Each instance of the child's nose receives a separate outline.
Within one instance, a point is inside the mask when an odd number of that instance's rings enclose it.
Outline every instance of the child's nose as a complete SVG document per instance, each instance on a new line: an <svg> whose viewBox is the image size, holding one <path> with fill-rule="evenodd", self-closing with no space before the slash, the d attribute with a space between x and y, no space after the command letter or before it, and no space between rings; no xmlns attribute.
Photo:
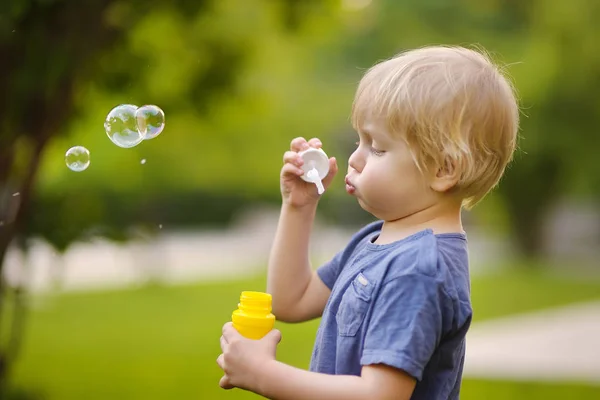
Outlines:
<svg viewBox="0 0 600 400"><path fill-rule="evenodd" d="M356 149L351 155L349 159L348 165L350 167L358 172L361 172L364 166L364 158L361 154L360 149Z"/></svg>

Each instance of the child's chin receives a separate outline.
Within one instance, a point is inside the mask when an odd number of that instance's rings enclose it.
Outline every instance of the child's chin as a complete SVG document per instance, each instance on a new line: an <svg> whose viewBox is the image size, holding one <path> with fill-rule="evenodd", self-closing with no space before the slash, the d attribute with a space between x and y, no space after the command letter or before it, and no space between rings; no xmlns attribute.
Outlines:
<svg viewBox="0 0 600 400"><path fill-rule="evenodd" d="M373 214L372 210L359 198L357 198L358 203L363 210L369 213Z"/></svg>

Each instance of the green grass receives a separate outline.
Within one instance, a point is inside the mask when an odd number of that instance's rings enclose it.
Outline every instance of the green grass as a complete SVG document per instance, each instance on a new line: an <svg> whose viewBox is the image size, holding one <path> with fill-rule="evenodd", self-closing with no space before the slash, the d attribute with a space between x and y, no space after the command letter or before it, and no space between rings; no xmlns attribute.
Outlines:
<svg viewBox="0 0 600 400"><path fill-rule="evenodd" d="M241 290L263 290L264 276L239 281L175 287L147 287L141 289L80 294L71 294L45 298L31 311L23 352L12 377L12 387L41 399L208 399L254 399L259 397L239 390L223 391L217 387L221 372L215 362L220 351L218 341L222 324L229 320ZM507 271L500 274L473 278L472 290L476 321L499 316L591 299L600 299L600 281L569 281L550 277L538 272ZM543 399L560 398L579 399L600 398L600 388L581 385L503 382L464 380L462 399ZM277 324L284 336L277 353L280 360L305 369L308 365L318 320L309 323L294 325Z"/></svg>

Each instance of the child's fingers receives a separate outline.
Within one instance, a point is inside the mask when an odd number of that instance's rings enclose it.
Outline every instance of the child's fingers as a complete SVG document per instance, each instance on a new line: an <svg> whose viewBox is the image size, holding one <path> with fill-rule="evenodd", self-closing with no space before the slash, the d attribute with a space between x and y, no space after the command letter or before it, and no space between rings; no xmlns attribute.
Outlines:
<svg viewBox="0 0 600 400"><path fill-rule="evenodd" d="M232 389L234 388L233 384L232 386L227 375L225 375L220 379L219 385L222 389L226 389L227 390Z"/></svg>
<svg viewBox="0 0 600 400"><path fill-rule="evenodd" d="M220 341L221 348L224 353L226 351L228 346L228 342L226 340L224 336L221 336Z"/></svg>
<svg viewBox="0 0 600 400"><path fill-rule="evenodd" d="M330 170L335 174L338 172L338 167L337 160L335 157L331 157L329 161Z"/></svg>
<svg viewBox="0 0 600 400"><path fill-rule="evenodd" d="M337 173L338 171L337 161L335 157L331 157L329 160L329 170L328 175L324 178L323 183L324 185L328 185L333 179Z"/></svg>
<svg viewBox="0 0 600 400"><path fill-rule="evenodd" d="M277 329L273 329L262 339L263 341L272 342L276 345L280 343L282 338L281 332Z"/></svg>
<svg viewBox="0 0 600 400"><path fill-rule="evenodd" d="M297 137L291 141L290 150L297 152L304 150L309 148L309 145L305 138L301 137Z"/></svg>
<svg viewBox="0 0 600 400"><path fill-rule="evenodd" d="M237 331L231 322L227 322L223 327L222 331L222 335L227 343L232 343L233 340L236 340L242 338L241 334Z"/></svg>
<svg viewBox="0 0 600 400"><path fill-rule="evenodd" d="M281 173L281 177L285 178L302 176L305 172L300 168L290 163L286 163L282 168Z"/></svg>
<svg viewBox="0 0 600 400"><path fill-rule="evenodd" d="M310 147L317 148L321 148L322 146L322 145L321 141L317 138L311 138L308 143Z"/></svg>
<svg viewBox="0 0 600 400"><path fill-rule="evenodd" d="M288 151L284 153L283 160L284 163L291 163L299 167L303 164L303 160L302 159L298 154L297 152L292 151Z"/></svg>

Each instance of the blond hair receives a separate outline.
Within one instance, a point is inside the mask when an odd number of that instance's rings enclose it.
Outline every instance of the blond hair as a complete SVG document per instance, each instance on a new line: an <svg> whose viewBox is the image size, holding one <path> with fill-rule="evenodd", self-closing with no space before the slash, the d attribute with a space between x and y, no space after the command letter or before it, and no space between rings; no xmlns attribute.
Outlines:
<svg viewBox="0 0 600 400"><path fill-rule="evenodd" d="M519 119L519 110L513 86L500 69L484 53L460 47L447 47L435 46L408 51L375 65L366 72L358 86L352 109L352 124L359 132L367 119L382 119L390 133L401 136L408 144L417 165L422 172L436 170L451 163L459 172L459 181L452 191L462 198L463 207L470 208L480 201L489 191L497 185L513 155L517 142Z"/></svg>

